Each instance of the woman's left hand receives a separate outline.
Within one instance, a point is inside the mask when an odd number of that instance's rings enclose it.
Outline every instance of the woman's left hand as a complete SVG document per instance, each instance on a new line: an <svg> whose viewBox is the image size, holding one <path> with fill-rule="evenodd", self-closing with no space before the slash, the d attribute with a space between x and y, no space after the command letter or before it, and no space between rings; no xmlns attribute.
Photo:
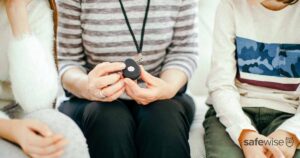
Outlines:
<svg viewBox="0 0 300 158"><path fill-rule="evenodd" d="M143 67L141 67L141 79L145 82L147 86L146 88L142 88L134 81L128 78L125 79L125 87L127 95L131 97L133 99L138 103L142 105L147 105L152 102L159 100L169 99L173 97L174 97L177 92L177 90L169 83L157 77L152 76L152 75L145 71Z"/></svg>

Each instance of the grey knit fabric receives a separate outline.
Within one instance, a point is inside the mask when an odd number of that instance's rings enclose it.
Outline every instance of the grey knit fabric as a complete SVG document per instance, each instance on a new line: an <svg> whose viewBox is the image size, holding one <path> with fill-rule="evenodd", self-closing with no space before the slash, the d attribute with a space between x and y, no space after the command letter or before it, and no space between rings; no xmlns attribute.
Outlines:
<svg viewBox="0 0 300 158"><path fill-rule="evenodd" d="M65 152L62 158L89 158L88 150L85 138L84 137L80 130L73 121L63 114L57 111L50 109L42 110L27 114L22 113L22 111L19 107L17 108L11 109L7 111L9 115L21 119L32 119L41 121L48 125L50 129L56 133L63 134L69 141L69 143L65 150ZM15 145L0 138L0 158L23 158L27 157L18 146Z"/></svg>
<svg viewBox="0 0 300 158"><path fill-rule="evenodd" d="M98 64L104 62L121 62L130 57L134 57L137 53L136 49L123 16L118 0L57 0L59 16L58 37L58 54L60 75L72 67L79 67L86 70L94 67ZM143 59L140 63L147 71L156 76L161 72L167 69L178 69L184 72L190 79L197 66L198 56L198 42L197 13L198 9L197 0L156 0L151 2L148 19L146 24L143 51ZM124 6L126 11L132 28L138 41L140 40L143 21L145 12L146 0L124 0Z"/></svg>

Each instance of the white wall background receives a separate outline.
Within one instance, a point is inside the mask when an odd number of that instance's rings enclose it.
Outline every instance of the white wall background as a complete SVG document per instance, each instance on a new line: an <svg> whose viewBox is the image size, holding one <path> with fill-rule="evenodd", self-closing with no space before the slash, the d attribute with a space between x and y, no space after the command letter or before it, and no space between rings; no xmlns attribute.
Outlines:
<svg viewBox="0 0 300 158"><path fill-rule="evenodd" d="M212 34L214 22L214 18L217 6L220 0L199 0L199 27L200 31L199 36L199 41L200 47L199 51L200 57L199 61L199 66L197 70L189 84L189 91L194 95L192 95L196 104L196 108L195 119L191 128L190 135L190 139L189 139L191 150L191 154L192 158L206 158L205 153L204 142L203 138L204 132L202 125L207 108L205 105L206 96L207 94L207 90L205 84L208 73L209 73L211 57L212 49Z"/></svg>
<svg viewBox="0 0 300 158"><path fill-rule="evenodd" d="M200 57L199 64L198 68L191 81L189 84L189 88L193 95L205 95L207 94L207 90L205 84L206 80L210 67L211 56L212 48L212 35L214 19L216 9L219 2L219 0L199 0L199 27L200 31L199 36L200 49L199 51Z"/></svg>

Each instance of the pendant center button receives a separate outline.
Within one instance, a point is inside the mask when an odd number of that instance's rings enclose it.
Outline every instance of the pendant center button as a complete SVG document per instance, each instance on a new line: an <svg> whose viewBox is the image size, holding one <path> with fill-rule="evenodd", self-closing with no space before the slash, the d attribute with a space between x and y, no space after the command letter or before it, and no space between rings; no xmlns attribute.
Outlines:
<svg viewBox="0 0 300 158"><path fill-rule="evenodd" d="M132 66L130 66L126 69L130 72L134 72L135 70L136 69Z"/></svg>

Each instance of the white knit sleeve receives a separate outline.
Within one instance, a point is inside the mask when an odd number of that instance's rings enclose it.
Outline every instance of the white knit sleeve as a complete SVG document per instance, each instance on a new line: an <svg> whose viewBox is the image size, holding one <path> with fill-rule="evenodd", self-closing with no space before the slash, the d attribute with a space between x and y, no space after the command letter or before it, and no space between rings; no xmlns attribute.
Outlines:
<svg viewBox="0 0 300 158"><path fill-rule="evenodd" d="M8 53L10 71L9 73L13 92L16 102L27 112L29 112L45 108L51 108L56 97L58 88L58 80L53 53L53 48L54 38L53 27L52 12L49 7L44 1L40 1L41 4L37 6L36 14L32 14L30 17L30 26L32 33L24 36L19 39L11 39L9 46Z"/></svg>
<svg viewBox="0 0 300 158"><path fill-rule="evenodd" d="M237 71L236 65L235 52L235 35L234 12L233 3L229 0L221 0L216 15L215 25L214 32L213 51L212 58L212 66L211 71L209 75L207 84L212 102L214 108L220 121L226 128L227 133L229 134L231 138L238 146L240 145L238 140L241 133L244 129L257 130L251 125L251 121L246 115L243 111L240 102L240 95L235 84L235 79Z"/></svg>
<svg viewBox="0 0 300 158"><path fill-rule="evenodd" d="M291 118L287 120L281 125L279 126L277 130L282 130L286 131L295 135L300 142L300 104L298 107L297 113ZM300 145L299 143L298 149L300 149Z"/></svg>

